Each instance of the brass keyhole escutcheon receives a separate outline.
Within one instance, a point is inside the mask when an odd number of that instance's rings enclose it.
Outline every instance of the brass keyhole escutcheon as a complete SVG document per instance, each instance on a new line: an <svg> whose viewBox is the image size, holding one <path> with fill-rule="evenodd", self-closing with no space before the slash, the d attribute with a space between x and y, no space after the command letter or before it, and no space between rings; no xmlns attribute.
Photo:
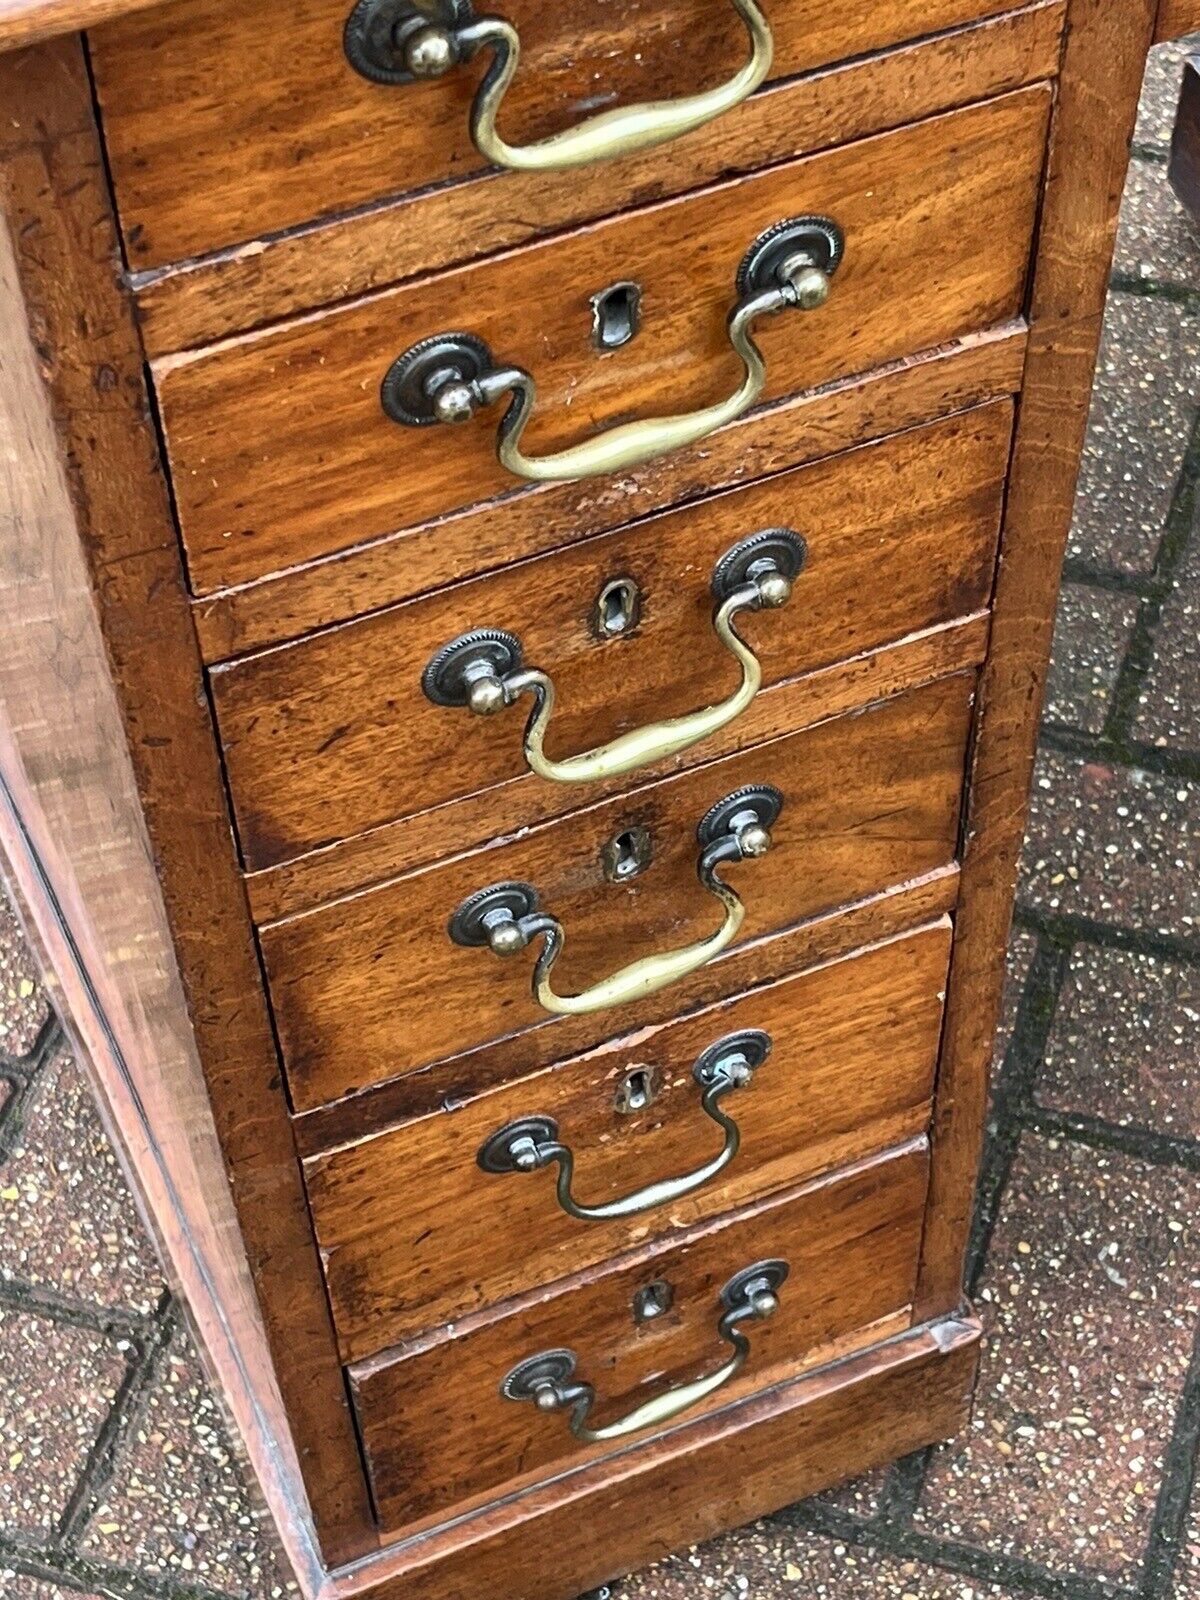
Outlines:
<svg viewBox="0 0 1200 1600"><path fill-rule="evenodd" d="M621 1081L614 1098L616 1110L623 1115L635 1114L649 1107L658 1097L661 1091L661 1076L655 1067L639 1065L630 1070Z"/></svg>

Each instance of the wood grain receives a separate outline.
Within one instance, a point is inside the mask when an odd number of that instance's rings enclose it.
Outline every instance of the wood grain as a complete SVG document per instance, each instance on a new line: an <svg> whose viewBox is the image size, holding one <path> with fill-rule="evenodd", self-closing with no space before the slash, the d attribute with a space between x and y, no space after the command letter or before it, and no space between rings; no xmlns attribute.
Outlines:
<svg viewBox="0 0 1200 1600"><path fill-rule="evenodd" d="M732 754L981 664L986 652L991 615L985 612L908 637L893 645L802 676L757 699L740 719L705 745L706 759ZM435 861L444 848L446 816L440 807L372 830L279 866L249 875L246 881L252 912L258 923L271 923ZM454 834L458 850L485 843L510 828L512 815L520 815L527 827L574 809L623 794L630 786L629 777L615 777L590 787L565 809L560 796L529 774L453 804ZM640 784L677 773L698 764L687 752L643 770L635 781Z"/></svg>
<svg viewBox="0 0 1200 1600"><path fill-rule="evenodd" d="M754 236L783 217L811 211L835 215L847 232L847 254L826 307L764 324L760 340L770 368L766 400L823 384L1013 317L1022 304L1050 94L1041 87L608 221L593 228L196 354L159 360L154 369L193 587L199 592L250 579L505 494L515 485L494 458L495 414L489 409L459 428L404 429L384 415L377 390L392 358L418 339L461 324L488 341L499 361L521 363L536 374L541 397L525 443L536 455L628 417L691 409L736 388L738 366L724 331L737 264ZM644 287L643 331L626 346L601 358L590 346L591 294L628 276Z"/></svg>
<svg viewBox="0 0 1200 1600"><path fill-rule="evenodd" d="M157 4L160 0L0 0L0 52L31 46L61 34L75 32Z"/></svg>
<svg viewBox="0 0 1200 1600"><path fill-rule="evenodd" d="M962 675L858 714L827 723L631 793L260 931L276 1021L295 1105L309 1107L528 1029L554 1025L529 994L530 955L501 963L490 951L457 947L446 934L446 922L463 897L490 884L514 878L535 885L543 906L562 920L569 942L555 972L559 992L576 992L632 960L706 936L721 922L713 899L697 884L695 827L710 805L744 784L770 782L786 796L770 856L729 868L729 879L746 899L743 944L953 861L973 678ZM654 859L644 874L620 886L605 882L599 853L607 840L635 825L650 832ZM621 1029L620 1012L607 1019L609 1033Z"/></svg>
<svg viewBox="0 0 1200 1600"><path fill-rule="evenodd" d="M817 1492L841 1479L961 1431L967 1424L978 1356L979 1324L956 1317L919 1329L818 1369L597 1466L583 1468L520 1497L514 1505L495 1505L445 1530L400 1541L370 1562L334 1576L320 1600L347 1600L369 1592L372 1600L488 1600L507 1588L529 1600L569 1600L580 1582L592 1586ZM545 1559L546 1548L571 1549L570 1570Z"/></svg>
<svg viewBox="0 0 1200 1600"><path fill-rule="evenodd" d="M401 89L373 84L351 69L341 46L348 0L295 0L284 28L261 0L187 0L95 30L92 52L129 258L136 267L153 266L250 240L387 197L463 181L487 170L469 138L468 113L489 52L439 80ZM537 0L506 0L501 10L521 37L521 68L506 98L499 128L510 143L528 143L573 125L602 107L684 96L728 80L747 57L746 30L726 0L635 0L616 9L602 0L574 0L548 9ZM772 77L784 78L1005 9L1005 0L856 0L831 10L822 0L776 0L768 9L777 44Z"/></svg>
<svg viewBox="0 0 1200 1600"><path fill-rule="evenodd" d="M1177 39L1200 31L1200 0L1161 0L1155 31L1155 42L1163 42Z"/></svg>
<svg viewBox="0 0 1200 1600"><path fill-rule="evenodd" d="M173 1115L186 1115L182 1060L197 1051L226 1168L224 1200L209 1184L188 1197L198 1207L207 1197L217 1227L231 1192L275 1370L258 1370L262 1407L279 1437L269 1448L285 1467L292 1437L327 1561L360 1552L371 1540L370 1515L285 1105L251 932L230 839L230 825L144 383L142 359L128 301L118 286L115 231L79 41L66 41L0 57L0 146L6 214L45 395L60 437L61 466L72 496L73 525L52 548L48 524L8 530L4 559L27 564L11 643L27 650L25 684L10 688L8 717L28 746L37 788L54 797L60 832L52 844L65 873L88 874L92 894L71 906L73 931L86 942L89 928L117 918L118 938L92 965L98 978L115 962L104 999L119 1009L120 988L153 945L157 914L165 916L187 1006L155 1018L161 1028L191 1022L176 1051L137 1064L147 1079L147 1103L160 1108L174 1059L180 1098ZM163 903L133 903L136 869L121 873L117 839L87 860L87 842L60 811L74 795L99 830L119 826L123 751L127 750ZM164 1123L160 1158L182 1185L204 1145L204 1120L197 1108L193 1127ZM32 751L40 699L38 652L60 677L56 717L40 726L41 749ZM226 1310L252 1368L263 1336L232 1290ZM282 1525L299 1526L308 1513L295 1486L278 1508ZM111 751L94 742L115 733L102 708L115 703L121 718ZM96 618L105 650L87 655ZM270 1401L276 1380L282 1392L287 1418ZM91 592L81 599L72 588L86 576ZM145 1136L135 1122L125 1130L131 1142Z"/></svg>
<svg viewBox="0 0 1200 1600"><path fill-rule="evenodd" d="M616 481L536 487L253 583L194 601L193 617L206 660L216 662L290 639L574 541L712 492L749 482L1019 390L1026 337L1022 323L1011 322L758 410L691 450L677 452Z"/></svg>
<svg viewBox="0 0 1200 1600"><path fill-rule="evenodd" d="M497 1387L513 1364L542 1350L569 1348L577 1355L579 1379L595 1384L597 1422L609 1423L655 1394L710 1371L728 1357L728 1347L716 1337L720 1288L734 1272L763 1259L783 1259L791 1269L775 1316L752 1328L750 1361L741 1375L694 1411L695 1418L796 1374L809 1352L905 1310L912 1292L927 1179L927 1147L923 1141L697 1228L678 1240L608 1262L593 1275L554 1286L486 1319L473 1319L352 1369L351 1381L377 1506L384 1528L394 1528L612 1453L620 1446L580 1444L562 1418L504 1398ZM634 1292L651 1281L666 1282L673 1293L670 1311L638 1326L630 1312ZM451 1396L455 1426L447 1428L446 1397Z"/></svg>
<svg viewBox="0 0 1200 1600"><path fill-rule="evenodd" d="M736 690L742 672L712 631L711 573L724 552L759 529L789 528L802 534L809 556L786 609L749 615L737 626L762 663L764 692L785 681L977 611L989 602L1011 430L1011 405L1000 404L692 506L571 548L216 670L210 680L244 861L254 870L514 780L528 769L521 747L528 700L491 719L432 704L421 689L423 667L450 639L472 628L508 629L521 639L525 662L549 673L559 698L546 743L552 759L590 749L626 731L713 705ZM606 638L596 630L594 603L606 584L620 577L637 584L641 619L629 635ZM592 790L535 779L533 802L542 816L578 806Z"/></svg>
<svg viewBox="0 0 1200 1600"><path fill-rule="evenodd" d="M563 175L488 172L265 238L172 268L157 268L133 273L143 337L152 356L194 347L309 309L521 244L582 222L867 135L1001 94L1056 74L1066 0L1038 0L1034 5L878 54L862 56L769 88L707 128L659 150Z"/></svg>
<svg viewBox="0 0 1200 1600"><path fill-rule="evenodd" d="M1114 6L1110 0L1074 0L1052 136L1030 317L1031 335L997 580L991 647L983 675L966 810L963 898L958 918L935 1124L933 1176L917 1315L931 1317L958 1304L987 1100L989 1070L1004 973L1007 936L1027 810L1063 554L1070 525L1130 141L1155 10L1152 0Z"/></svg>
<svg viewBox="0 0 1200 1600"><path fill-rule="evenodd" d="M898 937L954 912L957 901L958 868L950 865L806 920L783 933L743 946L675 986L625 1010L617 1034L603 1016L564 1020L554 1029L535 1028L296 1115L294 1125L297 1143L305 1159L356 1143L412 1118L432 1115L504 1083L524 1078L565 1058L588 1053L602 1046L631 1050L653 1030L734 996L845 956L864 947Z"/></svg>
<svg viewBox="0 0 1200 1600"><path fill-rule="evenodd" d="M931 928L757 990L437 1112L308 1162L305 1174L344 1358L350 1360L589 1266L624 1250L924 1131L937 1054L950 943L948 919ZM575 1220L557 1206L554 1170L507 1178L481 1172L475 1157L485 1138L517 1117L551 1116L576 1156L574 1194L586 1206L607 1204L651 1183L693 1171L721 1149L724 1136L703 1113L690 1068L701 1052L720 1039L748 1028L766 1032L772 1051L749 1085L722 1102L740 1128L741 1146L732 1166L693 1194L644 1214L608 1222ZM653 1100L636 1112L620 1109L615 1095L632 1070L652 1084Z"/></svg>

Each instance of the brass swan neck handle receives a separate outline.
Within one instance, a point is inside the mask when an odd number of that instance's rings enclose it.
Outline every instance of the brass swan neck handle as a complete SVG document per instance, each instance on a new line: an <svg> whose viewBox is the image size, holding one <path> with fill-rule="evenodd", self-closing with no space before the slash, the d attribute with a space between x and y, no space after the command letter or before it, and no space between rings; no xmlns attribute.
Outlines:
<svg viewBox="0 0 1200 1600"><path fill-rule="evenodd" d="M742 363L742 380L724 399L695 411L624 422L568 448L535 458L522 450L522 437L535 405L537 388L534 376L523 367L499 364L486 343L472 332L441 333L417 342L391 364L381 384L381 401L385 413L398 424L415 427L469 423L479 411L510 395L496 434L496 454L502 466L515 477L533 482L572 482L625 470L698 442L748 411L762 395L767 379L766 361L751 332L757 319L791 310L813 311L825 303L845 246L838 224L825 217L801 217L775 225L753 242L737 273L737 298L726 325L730 344Z"/></svg>
<svg viewBox="0 0 1200 1600"><path fill-rule="evenodd" d="M721 865L761 857L771 848L770 828L782 809L783 795L768 785L737 790L713 806L698 826L699 855L696 869L700 883L725 908L722 923L714 933L685 945L631 962L577 995L562 995L552 988L552 974L567 940L561 921L538 908L538 893L528 884L513 882L494 884L467 897L452 915L447 932L456 945L487 948L505 959L523 951L535 938L543 941L530 980L533 998L544 1011L553 1015L583 1015L635 1002L698 970L727 948L740 930L746 911L740 896L718 875Z"/></svg>
<svg viewBox="0 0 1200 1600"><path fill-rule="evenodd" d="M730 1383L744 1367L752 1350L743 1325L768 1320L780 1307L780 1291L789 1271L786 1262L768 1259L741 1270L720 1291L721 1314L717 1326L718 1337L732 1348L734 1354L712 1373L650 1399L615 1422L601 1427L588 1426L598 1396L590 1383L573 1381L578 1362L573 1351L562 1349L544 1351L522 1361L507 1374L499 1386L503 1398L518 1402L532 1402L542 1413L569 1412L569 1428L578 1441L588 1444L622 1439L668 1423Z"/></svg>
<svg viewBox="0 0 1200 1600"><path fill-rule="evenodd" d="M476 1160L483 1171L496 1174L531 1174L557 1164L556 1202L564 1212L579 1221L605 1221L637 1215L675 1201L699 1189L728 1167L740 1149L740 1129L720 1102L749 1084L772 1047L769 1036L757 1030L746 1030L722 1038L702 1052L692 1068L692 1078L701 1092L701 1110L725 1133L722 1150L687 1175L655 1181L611 1202L589 1205L575 1199L572 1190L575 1162L573 1149L560 1141L557 1122L544 1115L519 1117L493 1133L480 1148Z"/></svg>
<svg viewBox="0 0 1200 1600"><path fill-rule="evenodd" d="M652 149L705 125L745 101L765 80L773 61L774 43L770 25L756 0L729 0L746 29L750 48L746 60L725 82L707 90L673 99L618 106L527 146L509 145L498 132L497 120L520 63L521 43L517 29L503 16L476 16L468 0L428 0L420 7L411 0L359 0L348 16L343 37L346 56L359 74L381 85L398 86L443 77L484 49L493 55L475 95L469 118L470 137L480 154L494 166L513 171L546 172L586 166Z"/></svg>
<svg viewBox="0 0 1200 1600"><path fill-rule="evenodd" d="M741 667L741 682L729 696L695 711L628 731L601 746L556 761L545 754L545 738L557 702L554 681L545 671L524 664L520 638L500 629L480 628L460 636L435 654L425 669L421 683L428 700L440 706L465 707L478 716L492 716L528 693L533 699L523 738L523 751L528 768L545 780L565 784L599 781L655 764L698 744L738 718L752 703L762 685L761 663L733 626L741 614L785 606L808 554L804 540L789 529L768 529L740 541L717 561L710 586L714 601L713 628L719 641Z"/></svg>

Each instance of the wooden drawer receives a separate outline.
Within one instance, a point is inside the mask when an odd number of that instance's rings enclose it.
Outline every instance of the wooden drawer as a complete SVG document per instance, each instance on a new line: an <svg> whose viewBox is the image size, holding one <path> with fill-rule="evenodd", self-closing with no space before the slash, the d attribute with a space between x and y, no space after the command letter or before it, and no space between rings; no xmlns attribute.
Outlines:
<svg viewBox="0 0 1200 1600"><path fill-rule="evenodd" d="M950 922L940 924L722 1003L324 1156L307 1163L308 1188L343 1356L350 1360L599 1262L619 1252L925 1131L933 1083L950 947ZM742 1047L751 1063L768 1050L749 1083L723 1095L716 1109L737 1124L737 1155L702 1184L624 1217L578 1219L558 1205L555 1164L528 1174L481 1170L478 1153L497 1132L531 1117L552 1119L558 1139L573 1151L572 1202L585 1208L607 1207L663 1181L703 1170L730 1148L730 1138L704 1110L692 1066L708 1052L731 1059Z"/></svg>
<svg viewBox="0 0 1200 1600"><path fill-rule="evenodd" d="M781 220L812 212L834 218L846 234L846 253L824 308L760 320L755 333L767 361L767 398L776 398L868 369L1014 317L1022 308L1050 92L1041 86L599 224L595 227L189 355L166 358L154 366L192 585L203 594L512 493L521 483L495 457L499 407L484 407L462 426L405 427L388 419L380 389L393 360L419 340L459 327L487 341L498 360L534 373L540 397L522 446L539 455L626 420L707 407L737 390L739 370L726 329L739 262L756 236ZM593 296L619 280L636 280L642 289L642 331L620 349L599 353L592 345Z"/></svg>
<svg viewBox="0 0 1200 1600"><path fill-rule="evenodd" d="M574 1357L574 1381L593 1385L597 1397L589 1425L609 1426L654 1396L719 1370L732 1352L718 1334L722 1288L744 1267L779 1260L788 1266L773 1316L743 1324L751 1347L742 1373L679 1418L685 1421L786 1378L809 1364L907 1325L927 1186L927 1149L923 1140L850 1170L790 1191L675 1241L610 1262L587 1280L558 1285L509 1309L462 1322L350 1369L351 1382L377 1506L384 1526L393 1528L555 1473L621 1447L625 1440L590 1444L572 1437L565 1414L504 1397L500 1386L516 1364L545 1351L568 1350ZM638 1321L638 1296L648 1291L668 1303L660 1314ZM661 1429L647 1428L640 1437L653 1438Z"/></svg>
<svg viewBox="0 0 1200 1600"><path fill-rule="evenodd" d="M961 674L860 712L802 731L402 877L259 930L293 1101L301 1110L548 1023L551 1019L530 992L530 952L503 959L487 948L460 947L448 935L448 921L466 896L507 880L534 886L543 910L561 919L568 945L552 976L560 992L576 993L630 962L707 938L722 922L721 906L697 883L697 825L710 807L746 785L772 784L783 798L769 855L721 869L745 900L746 916L734 946L769 935L824 911L944 866L954 859L974 676ZM605 847L639 828L649 837L650 865L639 876L614 882L605 874ZM555 1021L601 1027L600 1038L624 1030L637 1006ZM454 849L453 809L447 817L446 852ZM572 1038L559 1053L582 1047Z"/></svg>
<svg viewBox="0 0 1200 1600"><path fill-rule="evenodd" d="M1012 405L1002 402L681 510L214 670L211 683L244 859L255 870L390 821L514 780L529 771L521 748L529 696L501 715L486 718L432 703L421 687L425 665L455 636L472 629L507 630L520 639L526 663L548 673L558 695L545 746L552 760L587 750L629 731L714 704L735 692L743 673L713 632L712 572L725 551L762 530L788 528L801 534L808 554L786 609L741 614L735 626L760 660L764 688L986 607L990 595L1011 429ZM593 796L594 785L529 778L542 814L565 810ZM629 631L607 636L597 597L622 580L636 588ZM713 753L711 736L688 753L690 763Z"/></svg>
<svg viewBox="0 0 1200 1600"><path fill-rule="evenodd" d="M472 144L467 119L489 50L437 80L399 87L376 84L352 69L342 46L350 0L302 0L282 19L261 0L180 0L92 31L91 52L128 257L137 269L156 266L288 229L314 218L478 175L488 166ZM504 101L498 129L513 145L538 140L615 105L693 95L730 79L748 57L748 33L728 0L645 0L621 8L596 0L547 7L536 0L509 0L497 7L521 36L520 69ZM1003 11L1005 0L854 0L832 9L822 0L765 0L776 49L768 77L778 79ZM629 199L619 163L611 168L614 211Z"/></svg>

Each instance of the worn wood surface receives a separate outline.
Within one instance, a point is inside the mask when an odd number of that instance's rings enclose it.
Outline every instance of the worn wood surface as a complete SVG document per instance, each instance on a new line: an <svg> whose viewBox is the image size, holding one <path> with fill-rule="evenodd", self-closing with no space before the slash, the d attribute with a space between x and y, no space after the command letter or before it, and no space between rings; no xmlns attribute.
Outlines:
<svg viewBox="0 0 1200 1600"><path fill-rule="evenodd" d="M340 1100L297 1114L294 1125L298 1145L306 1159L368 1138L410 1118L424 1116L608 1043L619 1049L656 1028L737 995L901 935L953 912L957 899L958 866L952 864L806 920L777 935L738 948L677 985L627 1009L617 1030L602 1016L562 1020L555 1029L535 1028L410 1074L388 1080Z"/></svg>
<svg viewBox="0 0 1200 1600"><path fill-rule="evenodd" d="M0 172L13 189L14 215L0 222L0 459L0 871L43 963L59 1015L67 1026L173 1289L183 1297L202 1357L234 1419L250 1462L277 1506L281 1534L295 1564L311 1581L320 1568L315 1542L198 1057L100 631L45 369L45 347L37 348L9 224L30 220L23 209L40 173L35 155L13 136L10 123L0 144ZM34 249L46 247L55 219L34 230ZM0 94L10 84L11 61L0 59Z"/></svg>
<svg viewBox="0 0 1200 1600"><path fill-rule="evenodd" d="M1189 58L1185 66L1178 111L1173 133L1169 177L1175 192L1196 227L1200 229L1200 53Z"/></svg>
<svg viewBox="0 0 1200 1600"><path fill-rule="evenodd" d="M141 358L128 304L118 287L115 234L78 41L65 41L0 57L1 144L8 229L73 501L75 549L63 547L53 568L41 528L5 539L5 559L31 561L9 642L35 652L7 702L14 730L32 730L40 674L57 670L67 691L39 734L50 743L33 762L37 783L61 806L72 792L115 825L120 806L121 750L108 752L108 766L72 756L72 739L98 759L105 677L111 677L191 1023L288 1420L271 1414L282 1462L292 1431L328 1561L362 1550L370 1537L369 1513L281 1086L245 902L230 845L230 826L143 380ZM90 918L123 917L128 952L153 939L155 906L113 898L114 879L102 874L70 922L82 939ZM163 1125L161 1160L184 1183L188 1159L203 1149L203 1121L193 1128ZM262 1336L231 1293L232 1335L252 1356ZM137 1062L160 1111L171 1057ZM52 608L78 602L73 562L85 569L93 592L73 623ZM211 1173L191 1201L220 1218L222 1200ZM92 605L99 620L108 661L86 655ZM61 851L85 848L62 816ZM108 951L117 982L131 965L128 953ZM47 652L39 664L35 644L49 628ZM106 770L113 776L112 796L100 792ZM19 465L26 450L18 440L10 446ZM137 880L132 867L123 882L128 894ZM267 1407L271 1378L260 1372ZM106 870L119 871L115 849Z"/></svg>
<svg viewBox="0 0 1200 1600"><path fill-rule="evenodd" d="M725 550L760 529L791 528L807 542L808 558L786 608L744 616L736 626L762 663L764 692L785 681L982 609L990 596L1012 420L1011 405L999 404L707 501L600 538L219 669L210 678L244 860L255 870L410 815L510 783L528 769L521 747L528 699L489 719L433 704L422 691L422 669L446 642L472 628L506 629L521 639L525 662L549 673L559 698L546 738L550 758L586 751L626 731L713 705L735 691L743 673L713 631L712 571ZM596 624L595 602L607 583L624 578L638 586L640 621L627 635L605 637ZM534 779L532 801L542 815L584 804L592 789Z"/></svg>
<svg viewBox="0 0 1200 1600"><path fill-rule="evenodd" d="M1156 42L1178 39L1200 30L1200 0L1161 0L1156 24L1155 35Z"/></svg>
<svg viewBox="0 0 1200 1600"><path fill-rule="evenodd" d="M351 1359L590 1265L627 1248L923 1132L937 1053L949 952L949 921L939 924L608 1046L309 1162L305 1174L345 1358ZM556 1204L554 1169L524 1176L486 1174L475 1161L484 1139L516 1118L550 1116L576 1157L573 1193L585 1206L608 1204L649 1184L692 1172L721 1149L725 1136L703 1112L691 1068L703 1049L741 1030L763 1030L771 1041L770 1054L749 1085L722 1101L741 1132L735 1163L692 1195L643 1214L607 1222L574 1220ZM632 1072L651 1085L646 1106L624 1110L617 1096Z"/></svg>
<svg viewBox="0 0 1200 1600"><path fill-rule="evenodd" d="M814 1371L594 1467L586 1467L521 1497L516 1506L494 1506L444 1532L402 1541L362 1568L334 1575L321 1600L351 1600L370 1586L371 1600L490 1600L500 1589L511 1588L530 1600L570 1600L579 1583L594 1585L814 1493L849 1476L960 1431L967 1423L978 1354L979 1323L956 1318L908 1333ZM546 1547L572 1550L570 1570L544 1559Z"/></svg>
<svg viewBox="0 0 1200 1600"><path fill-rule="evenodd" d="M740 751L978 665L985 656L990 614L981 612L962 620L910 636L895 644L801 676L758 698L741 718L707 742L702 756L710 760ZM273 922L435 861L445 848L446 813L441 808L420 813L247 877L251 911L259 923ZM625 792L630 788L698 765L699 756L688 751L642 770L635 779L614 777L576 791L568 807L559 792L529 774L453 804L454 838L457 851L486 843L509 830L516 814L526 828Z"/></svg>
<svg viewBox="0 0 1200 1600"><path fill-rule="evenodd" d="M0 52L28 47L65 33L72 33L157 4L160 0L0 0Z"/></svg>
<svg viewBox="0 0 1200 1600"><path fill-rule="evenodd" d="M133 273L143 337L152 355L204 344L289 315L523 243L553 231L812 151L839 144L1051 77L1056 72L1066 0L1037 0L1037 4L875 55L862 56L766 89L709 127L661 149L576 171L564 183L561 174L486 173L275 235L174 268ZM833 27L847 14L826 13Z"/></svg>
<svg viewBox="0 0 1200 1600"><path fill-rule="evenodd" d="M394 1529L419 1518L614 1452L614 1444L586 1445L574 1439L563 1418L502 1397L498 1385L514 1363L545 1349L569 1348L577 1355L579 1379L596 1386L595 1424L612 1422L653 1395L703 1374L726 1360L730 1349L716 1335L720 1288L736 1271L765 1259L782 1259L790 1268L776 1315L752 1327L750 1357L742 1374L695 1409L696 1417L795 1374L811 1351L904 1311L912 1294L927 1179L927 1145L922 1141L693 1229L681 1239L612 1260L593 1274L553 1286L485 1318L463 1320L449 1329L352 1369L351 1379L377 1504L384 1527ZM632 1314L633 1294L652 1280L670 1285L670 1310L638 1326ZM449 1394L456 1426L446 1427Z"/></svg>
<svg viewBox="0 0 1200 1600"><path fill-rule="evenodd" d="M554 973L558 992L574 993L633 960L701 938L721 924L720 907L697 883L695 826L711 805L745 784L769 782L786 797L770 855L727 869L748 910L737 944L759 939L850 901L951 863L955 855L959 803L973 680L961 675L856 715L838 719L673 778L261 930L275 1016L294 1103L305 1108L550 1022L529 992L532 951L503 962L489 951L456 946L446 933L446 922L462 898L490 884L515 879L535 885L543 907L562 920L568 941ZM600 851L612 837L636 825L649 830L654 857L645 873L619 886L605 881ZM606 1019L610 1035L624 1026L620 1012Z"/></svg>
<svg viewBox="0 0 1200 1600"><path fill-rule="evenodd" d="M981 688L966 811L964 874L936 1111L933 1174L917 1315L930 1318L958 1304L986 1108L988 1077L1005 966L1005 955L1064 550L1070 525L1130 141L1155 10L1153 1L1074 0L1053 131L1030 316L1031 332L995 597L992 639Z"/></svg>
<svg viewBox="0 0 1200 1600"><path fill-rule="evenodd" d="M97 29L90 41L129 258L138 267L154 266L285 230L320 216L479 175L487 169L468 136L469 109L490 52L432 82L400 88L375 85L352 70L341 47L348 0L296 0L284 28L263 0L188 0ZM500 9L521 38L521 68L505 99L498 127L512 144L526 144L573 125L602 107L679 97L718 85L733 76L747 56L747 30L726 0L631 0L617 9L603 0L575 0L549 8L537 0L506 0ZM777 44L771 77L783 78L1005 9L1005 0L855 0L832 9L822 0L777 0L767 9Z"/></svg>
<svg viewBox="0 0 1200 1600"><path fill-rule="evenodd" d="M488 341L499 362L523 364L536 375L541 397L524 441L529 453L540 454L629 417L692 409L736 389L740 365L730 350L725 327L738 261L757 234L783 217L809 212L834 214L847 233L847 253L827 306L764 323L759 338L769 367L767 400L831 381L1004 320L1018 312L1024 287L1050 94L1034 89L599 224L592 228L197 354L164 359L154 366L192 584L199 593L248 579L505 494L515 483L494 458L498 409L488 408L460 428L405 429L386 418L377 391L392 359L417 340L460 325ZM643 331L626 346L601 358L590 346L591 294L629 276L643 285Z"/></svg>
<svg viewBox="0 0 1200 1600"><path fill-rule="evenodd" d="M281 642L526 557L549 551L705 494L750 482L1019 390L1026 341L1022 323L1011 322L760 409L689 450L676 452L612 481L539 486L306 565L262 581L195 601L193 614L203 653L211 663Z"/></svg>

